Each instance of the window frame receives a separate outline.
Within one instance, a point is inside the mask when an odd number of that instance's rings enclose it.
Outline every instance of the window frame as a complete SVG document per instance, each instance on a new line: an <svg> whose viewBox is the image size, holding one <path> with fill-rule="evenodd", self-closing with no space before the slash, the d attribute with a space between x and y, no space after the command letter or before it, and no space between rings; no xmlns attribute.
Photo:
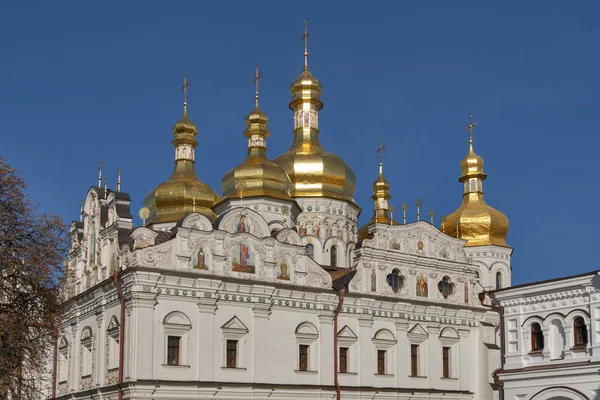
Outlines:
<svg viewBox="0 0 600 400"><path fill-rule="evenodd" d="M447 346L442 346L442 378L450 378L450 363L451 351L451 347Z"/></svg>
<svg viewBox="0 0 600 400"><path fill-rule="evenodd" d="M545 340L542 328L539 322L532 323L530 328L531 342L531 352L542 352L545 347ZM541 342L541 348L538 344L538 340L535 339L539 339L539 342Z"/></svg>
<svg viewBox="0 0 600 400"><path fill-rule="evenodd" d="M338 352L338 358L339 370L338 368L339 373L348 373L348 363L350 348L348 347L339 347Z"/></svg>
<svg viewBox="0 0 600 400"><path fill-rule="evenodd" d="M586 347L589 341L587 332L587 328L585 320L582 316L576 316L573 321L574 347ZM581 339L580 341L578 333L581 333Z"/></svg>
<svg viewBox="0 0 600 400"><path fill-rule="evenodd" d="M337 247L336 245L332 245L330 248L330 266L333 267L337 267L338 261L338 254Z"/></svg>
<svg viewBox="0 0 600 400"><path fill-rule="evenodd" d="M395 372L396 366L394 362L395 358L395 349L397 341L392 332L387 329L380 329L375 334L372 340L375 348L375 357L377 361L375 368L375 376L380 375L393 376ZM384 369L385 374L379 374L380 370L379 359L380 351L385 351L385 356L382 360L385 362Z"/></svg>
<svg viewBox="0 0 600 400"><path fill-rule="evenodd" d="M380 375L386 375L386 360L387 350L381 349L377 349L377 374Z"/></svg>
<svg viewBox="0 0 600 400"><path fill-rule="evenodd" d="M302 371L305 372L309 371L310 353L310 345L308 344L299 344L298 347L298 371Z"/></svg>
<svg viewBox="0 0 600 400"><path fill-rule="evenodd" d="M188 316L179 311L172 311L163 318L163 337L164 343L163 347L164 351L163 358L163 366L168 367L189 367L189 347L190 333L192 326ZM171 336L180 336L179 347L179 362L177 365L169 364L169 345L168 338Z"/></svg>
<svg viewBox="0 0 600 400"><path fill-rule="evenodd" d="M398 269L394 268L386 277L386 282L393 292L396 293L401 292L405 285L405 280ZM393 287L395 286L396 283L397 287Z"/></svg>
<svg viewBox="0 0 600 400"><path fill-rule="evenodd" d="M308 321L304 321L297 326L295 332L295 349L296 357L295 368L300 367L300 346L303 345L307 346L308 355L307 356L307 369L305 370L295 369L296 372L303 373L309 372L310 373L314 373L318 371L319 363L318 350L319 344L318 340L319 336L318 331L315 325Z"/></svg>
<svg viewBox="0 0 600 400"><path fill-rule="evenodd" d="M246 370L244 366L246 362L244 348L245 350L245 340L243 340L244 336L250 331L237 316L234 316L221 327L222 333L222 359L221 363L222 369L229 369ZM228 350L227 346L229 340L236 341L236 366L233 368L228 366Z"/></svg>
<svg viewBox="0 0 600 400"><path fill-rule="evenodd" d="M429 335L421 325L417 323L411 328L407 334L410 346L411 356L409 359L410 364L409 377L414 378L414 377L421 378L425 377L428 370L428 361L427 357L428 347L428 341ZM412 354L413 345L415 345L417 350L417 363L416 368L417 375L413 375Z"/></svg>
<svg viewBox="0 0 600 400"><path fill-rule="evenodd" d="M502 281L503 275L501 271L496 271L495 278L495 282L496 290L502 289L503 286Z"/></svg>
<svg viewBox="0 0 600 400"><path fill-rule="evenodd" d="M168 335L167 338L167 357L166 364L170 366L177 366L181 365L181 361L180 357L182 336ZM175 349L175 359L173 363L171 361L171 349ZM172 338L176 344L171 343Z"/></svg>
<svg viewBox="0 0 600 400"><path fill-rule="evenodd" d="M226 339L226 368L237 368L238 364L238 345L239 341L234 339ZM232 346L229 345L232 344Z"/></svg>

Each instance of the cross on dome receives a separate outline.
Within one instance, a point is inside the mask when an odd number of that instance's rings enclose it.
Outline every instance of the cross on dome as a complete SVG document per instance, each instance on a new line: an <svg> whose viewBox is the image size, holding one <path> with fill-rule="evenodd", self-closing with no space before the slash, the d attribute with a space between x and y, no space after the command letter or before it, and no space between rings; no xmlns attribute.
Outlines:
<svg viewBox="0 0 600 400"><path fill-rule="evenodd" d="M304 19L304 33L300 40L304 42L304 55L305 67L308 67L308 38L310 34L310 31L308 31L308 19Z"/></svg>

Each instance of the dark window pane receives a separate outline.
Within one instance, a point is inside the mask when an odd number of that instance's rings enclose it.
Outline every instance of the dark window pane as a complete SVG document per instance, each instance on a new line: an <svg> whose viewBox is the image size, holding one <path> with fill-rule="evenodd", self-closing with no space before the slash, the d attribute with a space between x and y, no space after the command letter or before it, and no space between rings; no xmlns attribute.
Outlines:
<svg viewBox="0 0 600 400"><path fill-rule="evenodd" d="M177 336L168 336L167 363L169 365L179 365L179 358L180 340L181 338Z"/></svg>
<svg viewBox="0 0 600 400"><path fill-rule="evenodd" d="M339 365L340 363L339 370L340 372L344 373L348 372L348 348L342 347L339 350Z"/></svg>
<svg viewBox="0 0 600 400"><path fill-rule="evenodd" d="M449 358L450 348L448 347L443 347L443 377L445 378L449 378L450 376L449 369Z"/></svg>
<svg viewBox="0 0 600 400"><path fill-rule="evenodd" d="M308 350L309 346L307 345L300 345L299 348L299 370L304 371L308 371Z"/></svg>
<svg viewBox="0 0 600 400"><path fill-rule="evenodd" d="M418 345L411 345L411 376L418 376Z"/></svg>
<svg viewBox="0 0 600 400"><path fill-rule="evenodd" d="M227 361L227 368L236 368L237 366L237 345L238 341L234 340L227 340L227 355L226 353Z"/></svg>
<svg viewBox="0 0 600 400"><path fill-rule="evenodd" d="M377 369L378 367L378 374L385 374L385 359L386 351L384 350L378 350L377 356L378 360Z"/></svg>

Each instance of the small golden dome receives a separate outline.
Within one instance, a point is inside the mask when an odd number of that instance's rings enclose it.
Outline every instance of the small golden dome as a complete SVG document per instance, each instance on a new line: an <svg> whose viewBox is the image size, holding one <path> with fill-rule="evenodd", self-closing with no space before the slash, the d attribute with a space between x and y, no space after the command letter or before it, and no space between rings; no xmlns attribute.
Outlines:
<svg viewBox="0 0 600 400"><path fill-rule="evenodd" d="M390 186L389 182L385 178L383 174L383 164L380 162L379 174L372 186L373 192L372 198L374 202L374 211L373 216L370 221L360 228L358 234L358 240L362 240L368 237L368 227L375 223L391 225L398 225L392 218L389 205L389 201L392 197L389 192Z"/></svg>
<svg viewBox="0 0 600 400"><path fill-rule="evenodd" d="M239 165L226 173L221 180L221 184L223 192L223 198L240 198L266 196L284 200L291 201L290 193L291 185L289 178L283 168L268 159L266 153L266 138L271 135L267 128L269 120L265 113L259 108L258 103L252 112L246 117L245 121L247 128L243 135L248 139L248 151L246 159Z"/></svg>
<svg viewBox="0 0 600 400"><path fill-rule="evenodd" d="M467 241L466 246L498 245L507 247L506 238L509 227L509 220L504 214L488 205L485 201L483 192L482 183L487 177L483 170L484 163L483 158L477 155L473 150L472 129L475 126L471 120L471 124L467 127L471 132L468 154L463 159L460 164L462 174L459 180L464 186L463 202L460 207L446 218L444 224L444 231L447 235L458 237Z"/></svg>
<svg viewBox="0 0 600 400"><path fill-rule="evenodd" d="M326 197L348 201L358 207L354 201L353 196L356 185L356 177L354 171L340 157L323 149L319 141L318 112L324 106L320 99L322 87L306 66L301 74L292 84L290 88L292 99L289 106L294 112L294 137L293 142L289 150L274 159L274 162L281 166L287 173L292 183L292 197Z"/></svg>
<svg viewBox="0 0 600 400"><path fill-rule="evenodd" d="M195 173L194 149L197 145L196 136L198 132L196 126L188 117L186 107L183 116L174 126L172 130L174 137L172 143L175 148L175 168L170 178L148 193L144 201L144 206L150 210L150 214L146 224L153 224L171 222L176 222L190 213L195 212L203 214L211 221L215 220L216 216L211 207L219 200L219 196L206 184L200 181Z"/></svg>

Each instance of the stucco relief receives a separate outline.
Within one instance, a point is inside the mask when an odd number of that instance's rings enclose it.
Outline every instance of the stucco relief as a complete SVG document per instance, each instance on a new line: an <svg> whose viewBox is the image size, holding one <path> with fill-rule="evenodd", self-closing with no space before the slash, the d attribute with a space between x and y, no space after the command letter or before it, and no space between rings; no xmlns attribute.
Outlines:
<svg viewBox="0 0 600 400"><path fill-rule="evenodd" d="M173 247L172 241L169 241L162 244L154 246L141 250L141 264L144 266L155 266L165 268L171 268L172 265Z"/></svg>

